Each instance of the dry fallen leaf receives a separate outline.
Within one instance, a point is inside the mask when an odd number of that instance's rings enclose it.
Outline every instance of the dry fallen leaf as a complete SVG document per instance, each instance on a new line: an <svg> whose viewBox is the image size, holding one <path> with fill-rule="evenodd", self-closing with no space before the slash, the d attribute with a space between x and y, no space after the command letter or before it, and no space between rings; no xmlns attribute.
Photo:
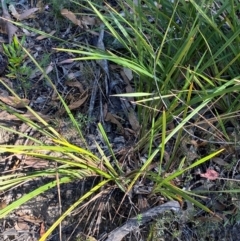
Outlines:
<svg viewBox="0 0 240 241"><path fill-rule="evenodd" d="M34 8L28 9L21 14L18 13L14 6L14 5L11 4L9 7L9 9L14 17L18 20L21 21L25 19L28 19L33 17L33 15L32 14L39 10L38 8Z"/></svg>
<svg viewBox="0 0 240 241"><path fill-rule="evenodd" d="M40 237L42 237L45 233L45 226L43 221L40 226Z"/></svg>
<svg viewBox="0 0 240 241"><path fill-rule="evenodd" d="M7 204L5 200L1 200L3 201L0 201L0 210L5 208L7 205Z"/></svg>
<svg viewBox="0 0 240 241"><path fill-rule="evenodd" d="M66 84L68 86L73 87L77 87L78 88L80 93L82 94L84 92L83 85L78 81L66 81L65 85Z"/></svg>
<svg viewBox="0 0 240 241"><path fill-rule="evenodd" d="M20 99L13 96L0 96L0 100L5 103L13 107L18 108L23 108L27 106L30 102L28 99Z"/></svg>
<svg viewBox="0 0 240 241"><path fill-rule="evenodd" d="M126 93L133 93L134 91L134 90L131 85L129 81L132 75L131 72L128 72L128 69L124 69L126 70L121 70L120 72L121 76L126 84L126 85L125 89ZM132 97L128 97L127 99L128 101L133 102L134 100L134 98Z"/></svg>
<svg viewBox="0 0 240 241"><path fill-rule="evenodd" d="M33 18L36 17L32 14L39 10L38 8L30 8L32 9L28 9L21 14L20 13L19 20L21 21L25 19Z"/></svg>
<svg viewBox="0 0 240 241"><path fill-rule="evenodd" d="M53 30L47 35L41 35L36 38L36 40L42 40L50 37L48 35L49 35L53 36L56 32L56 30Z"/></svg>
<svg viewBox="0 0 240 241"><path fill-rule="evenodd" d="M17 32L18 28L10 22L12 21L12 20L7 8L6 7L5 1L3 0L1 0L2 10L3 14L1 19L5 22L6 26L6 28L8 36L8 43L10 44L12 41L12 39L15 33Z"/></svg>
<svg viewBox="0 0 240 241"><path fill-rule="evenodd" d="M53 63L51 62L47 67L45 71L46 74L49 74L53 69ZM42 74L39 80L42 80L44 77L44 75Z"/></svg>
<svg viewBox="0 0 240 241"><path fill-rule="evenodd" d="M29 230L30 229L29 225L25 222L19 221L17 221L14 225L15 230L20 231L25 230Z"/></svg>
<svg viewBox="0 0 240 241"><path fill-rule="evenodd" d="M66 9L62 9L61 12L61 14L67 18L73 23L81 27L81 28L86 27L84 28L88 29L88 25L92 25L91 26L96 24L96 18L87 16L83 16L82 15L81 20L77 18L75 14L72 12Z"/></svg>
<svg viewBox="0 0 240 241"><path fill-rule="evenodd" d="M131 80L133 79L133 75L132 70L131 70L128 68L124 67L123 70L128 79Z"/></svg>
<svg viewBox="0 0 240 241"><path fill-rule="evenodd" d="M128 119L132 128L135 132L138 132L140 128L140 126L135 113L133 109L131 109L131 110L128 114Z"/></svg>
<svg viewBox="0 0 240 241"><path fill-rule="evenodd" d="M72 59L68 59L64 60L58 63L61 64L66 64L73 63L75 61Z"/></svg>
<svg viewBox="0 0 240 241"><path fill-rule="evenodd" d="M44 160L39 158L30 157L26 157L26 160L25 158L24 163L25 165L36 169L48 167L49 166L49 162L48 160Z"/></svg>
<svg viewBox="0 0 240 241"><path fill-rule="evenodd" d="M86 25L91 25L91 26L96 24L96 19L94 17L84 16L82 18L82 25L83 23L86 27Z"/></svg>
<svg viewBox="0 0 240 241"><path fill-rule="evenodd" d="M86 91L80 96L82 96L85 96L81 98L81 97L80 98L80 99L74 102L70 103L70 105L68 106L70 110L72 110L78 108L87 100L88 96L86 93L88 91Z"/></svg>
<svg viewBox="0 0 240 241"><path fill-rule="evenodd" d="M72 22L77 25L81 27L83 27L80 20L78 19L77 19L76 15L72 12L66 9L62 9L61 12L61 14L67 18Z"/></svg>
<svg viewBox="0 0 240 241"><path fill-rule="evenodd" d="M38 225L43 222L43 220L32 215L26 214L26 212L21 210L17 211L15 213L18 217L18 221L21 222L25 221L26 222L35 223L33 224L38 224Z"/></svg>
<svg viewBox="0 0 240 241"><path fill-rule="evenodd" d="M0 114L0 120L14 120L19 121L19 118L12 114L10 114L6 111L1 111ZM30 118L32 120L39 121L39 119L30 112L26 112L28 113L22 114L21 115L26 118ZM50 117L47 116L40 113L35 112L40 116L40 117L46 120L50 120Z"/></svg>
<svg viewBox="0 0 240 241"><path fill-rule="evenodd" d="M216 180L218 178L219 174L219 173L214 170L210 169L208 169L207 168L206 173L200 173L200 176L206 178L210 180Z"/></svg>
<svg viewBox="0 0 240 241"><path fill-rule="evenodd" d="M121 123L117 120L118 117L117 116L112 114L109 112L108 112L105 117L105 121L109 121L114 124L116 124L118 129L119 129L119 131L123 132L123 127Z"/></svg>
<svg viewBox="0 0 240 241"><path fill-rule="evenodd" d="M20 14L17 12L14 6L15 5L10 4L9 6L9 10L10 10L12 15L17 19L19 19Z"/></svg>

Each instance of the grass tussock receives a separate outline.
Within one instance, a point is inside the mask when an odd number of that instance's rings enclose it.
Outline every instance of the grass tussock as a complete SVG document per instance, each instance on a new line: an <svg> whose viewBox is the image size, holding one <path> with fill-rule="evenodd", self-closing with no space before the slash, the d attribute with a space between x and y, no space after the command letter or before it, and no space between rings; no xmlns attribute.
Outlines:
<svg viewBox="0 0 240 241"><path fill-rule="evenodd" d="M30 137L25 134L2 125L1 128L14 133L21 137L31 139L31 145L0 145L0 152L37 158L41 160L47 160L52 164L39 170L21 170L9 173L5 173L1 176L0 191L6 192L40 177L49 177L51 181L37 187L0 210L0 218L4 218L23 204L53 188L60 189L60 185L88 179L93 180L92 185L87 188L81 196L62 211L57 219L42 234L40 240L45 240L66 218L77 210L86 213L89 207L94 208L98 204L97 215L93 211L88 214L93 220L99 220L104 217L102 224L115 223L119 226L131 217L142 212L138 205L136 209L136 199L149 200L147 207L161 204L169 200L177 200L183 208L186 203L191 206L191 214L185 210L182 219L166 212L162 220L150 225L148 240L156 240L170 229L171 237L177 238L186 237L187 222L197 226L201 218L197 213L204 213L204 217L221 219L215 204L210 205L207 201L214 192L214 200L225 205L224 211L233 212L237 220L239 214L236 202L239 197L239 190L236 181L238 172L239 108L240 27L238 13L240 6L239 1L202 1L198 3L194 1L126 1L118 1L117 7L108 3L101 4L96 1L70 1L72 6L78 10L83 9L82 13L97 18L99 23L92 27L91 31L106 34L102 41L103 47L80 43L69 40L65 48L63 42L53 49L58 53L71 53L71 61L88 63L93 60L102 67L106 60L111 67L116 66L119 72L126 69L133 75L129 83L131 91L111 94L104 80L101 90L107 98L118 98L134 106L123 113L121 120L111 117L119 132L125 120L134 132L134 139L127 151L121 153L115 152L107 131L107 121L99 118L97 126L102 143L94 140L94 152L88 141L82 125L78 124L77 114L73 112L49 76L27 48L15 38L15 44L36 67L42 73L48 84L55 93L72 125L82 141L82 145L76 145L62 135L51 120L47 120L27 104L23 106L34 116L34 121L23 114L14 111L5 104L1 104L1 109L11 114L45 138ZM1 84L17 101L24 104L21 97L1 79ZM206 181L201 174L210 169L215 169L219 176ZM93 228L86 228L86 233L97 229L87 217L81 221ZM145 187L145 193L133 191L141 185ZM13 62L9 69L13 69L17 74L16 66ZM200 182L205 187L201 189L196 188ZM84 118L84 127L88 126L87 122L88 118ZM231 207L224 204L231 199ZM200 229L191 236L199 236ZM184 218L184 225L179 228L179 225ZM212 182L211 189L205 186ZM108 72L103 68L103 73L107 76ZM113 214L106 218L106 212ZM104 205L99 201L106 200Z"/></svg>

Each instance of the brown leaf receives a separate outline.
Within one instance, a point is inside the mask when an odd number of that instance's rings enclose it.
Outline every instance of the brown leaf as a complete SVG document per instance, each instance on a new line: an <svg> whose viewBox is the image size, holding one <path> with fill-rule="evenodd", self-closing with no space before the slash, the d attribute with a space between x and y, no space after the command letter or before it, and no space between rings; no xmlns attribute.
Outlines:
<svg viewBox="0 0 240 241"><path fill-rule="evenodd" d="M21 21L25 19L32 18L32 14L39 10L38 8L34 8L28 9L21 14L18 13L15 8L14 5L11 4L9 7L9 9L14 17L18 20Z"/></svg>
<svg viewBox="0 0 240 241"><path fill-rule="evenodd" d="M0 120L6 120L4 121L9 120L7 121L11 120L14 120L19 121L19 118L12 114L10 114L6 111L1 111L0 114ZM26 118L28 118L32 120L39 121L38 118L31 113L27 112L28 113L22 114L20 115ZM48 116L44 115L41 114L36 112L38 115L46 121L46 120L50 120L50 118Z"/></svg>
<svg viewBox="0 0 240 241"><path fill-rule="evenodd" d="M140 126L135 113L133 109L128 113L128 118L130 123L133 130L137 132L140 128Z"/></svg>
<svg viewBox="0 0 240 241"><path fill-rule="evenodd" d="M48 35L52 35L51 36L55 34L56 32L56 30L53 30L47 35L41 35L36 38L36 40L42 40L50 37Z"/></svg>
<svg viewBox="0 0 240 241"><path fill-rule="evenodd" d="M27 157L26 158L24 161L24 164L33 168L37 169L47 167L49 166L49 161L40 159L41 158Z"/></svg>
<svg viewBox="0 0 240 241"><path fill-rule="evenodd" d="M85 91L84 90L82 84L78 81L66 81L66 85L72 87L77 87L79 90L81 94Z"/></svg>
<svg viewBox="0 0 240 241"><path fill-rule="evenodd" d="M66 9L62 9L61 12L61 14L67 18L72 22L77 25L81 27L83 27L80 20L78 19L77 19L76 15L72 12Z"/></svg>
<svg viewBox="0 0 240 241"><path fill-rule="evenodd" d="M125 89L126 91L126 93L133 93L134 91L129 81L129 79L131 76L131 75L129 72L127 77L126 69L125 71L123 70L120 71L121 76L126 84L127 85ZM133 97L129 97L128 99L127 97L128 101L132 102L130 101L132 101L133 103L134 99Z"/></svg>
<svg viewBox="0 0 240 241"><path fill-rule="evenodd" d="M87 99L88 98L87 91L86 91L80 96L85 96L84 95L86 96L82 98L80 97L80 99L72 103L68 106L70 110L72 110L80 107Z"/></svg>
<svg viewBox="0 0 240 241"><path fill-rule="evenodd" d="M32 14L39 10L39 8L30 8L32 9L28 9L21 14L20 15L18 19L19 20L21 21L25 19L33 18L35 16Z"/></svg>
<svg viewBox="0 0 240 241"><path fill-rule="evenodd" d="M11 23L11 19L12 20L7 8L6 7L5 0L1 0L2 6L3 17L0 19L3 19L6 25L7 32L8 36L8 39L9 45L12 41L13 35L15 34L18 29L16 26Z"/></svg>
<svg viewBox="0 0 240 241"><path fill-rule="evenodd" d="M5 103L13 107L18 108L23 108L27 106L25 105L27 105L31 102L27 99L20 99L13 96L0 96L0 100Z"/></svg>
<svg viewBox="0 0 240 241"><path fill-rule="evenodd" d="M3 201L0 201L0 210L5 208L7 205L7 204L5 200L1 200Z"/></svg>
<svg viewBox="0 0 240 241"><path fill-rule="evenodd" d="M40 226L40 237L42 237L45 233L45 226L43 221Z"/></svg>
<svg viewBox="0 0 240 241"><path fill-rule="evenodd" d="M86 25L91 25L91 26L96 24L96 19L94 17L84 16L82 18L82 25L83 23L86 27Z"/></svg>
<svg viewBox="0 0 240 241"><path fill-rule="evenodd" d="M32 223L37 224L39 224L43 222L43 220L32 215L29 215L27 214L23 211L19 210L20 211L16 211L15 213L18 217L18 221L23 222L23 221Z"/></svg>
<svg viewBox="0 0 240 241"><path fill-rule="evenodd" d="M12 15L18 20L20 15L16 10L14 6L15 5L10 4L9 6L9 10L10 10Z"/></svg>
<svg viewBox="0 0 240 241"><path fill-rule="evenodd" d="M14 226L15 230L19 231L24 230L29 230L30 227L29 226L26 222L18 221L14 224Z"/></svg>
<svg viewBox="0 0 240 241"><path fill-rule="evenodd" d="M75 61L72 59L68 59L64 60L58 63L60 64L64 64L73 63Z"/></svg>
<svg viewBox="0 0 240 241"><path fill-rule="evenodd" d="M112 114L109 112L108 112L105 117L105 121L109 121L114 124L116 124L119 130L120 131L122 132L123 131L123 127L121 123L117 120L118 117L117 116Z"/></svg>
<svg viewBox="0 0 240 241"><path fill-rule="evenodd" d="M77 25L83 28L84 26L87 30L88 29L88 25L92 25L91 26L96 24L96 19L93 17L86 16L82 16L81 20L77 18L75 14L72 12L66 9L62 9L61 12L61 14L67 18L72 22Z"/></svg>
<svg viewBox="0 0 240 241"><path fill-rule="evenodd" d="M53 63L51 62L47 67L45 71L47 75L49 73L53 70ZM43 73L39 80L42 80L44 77Z"/></svg>

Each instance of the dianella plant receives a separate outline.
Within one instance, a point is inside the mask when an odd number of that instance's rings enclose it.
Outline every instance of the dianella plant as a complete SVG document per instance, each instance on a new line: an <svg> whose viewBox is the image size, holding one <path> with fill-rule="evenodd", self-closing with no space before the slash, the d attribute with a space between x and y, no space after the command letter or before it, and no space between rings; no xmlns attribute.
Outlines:
<svg viewBox="0 0 240 241"><path fill-rule="evenodd" d="M69 142L47 121L27 105L26 109L38 120L34 122L19 113L13 113L18 118L32 128L48 138L48 145L36 138L31 138L35 145L1 145L0 150L4 152L32 156L55 163L54 167L34 172L3 174L0 186L2 191L6 191L33 179L45 176L50 177L54 180L37 188L6 207L0 211L0 218L4 217L21 205L51 188L56 187L60 184L73 182L80 179L95 178L94 185L64 212L60 216L56 221L42 236L40 240L45 240L58 225L76 208L84 209L100 196L115 189L122 193L125 198L130 199L133 189L138 182L144 180L153 184L148 197L160 196L167 200L177 200L183 205L185 200L213 215L213 211L202 203L202 196L186 188L184 183L187 178L191 179L197 167L205 165L213 158L226 152L224 144L235 146L236 142L229 133L227 127L229 123L238 130L236 114L239 108L239 90L240 24L236 12L239 7L238 1L231 0L227 2L221 1L221 5L216 5L215 1L205 1L197 2L193 0L165 1L119 1L118 9L108 4L96 3L92 1L83 1L79 2L70 0L71 4L97 17L110 37L105 49L101 49L87 45L74 43L73 48L55 48L55 51L72 53L74 56L71 61L107 60L123 68L129 69L133 74L133 80L131 84L133 92L115 95L115 97L134 100L135 109L139 127L135 142L132 146L131 157L139 160L134 170L127 172L127 167L120 163L113 149L102 123L98 123L98 129L108 149L108 155L96 141L97 154L92 152L85 140L81 147ZM58 92L51 80L29 52L22 45L21 49L41 71L57 94L79 136L84 140L84 134L63 98ZM16 99L21 100L14 91L4 84ZM57 156L47 155L46 151L62 154ZM7 106L0 107L12 113ZM204 149L199 148L204 145Z"/></svg>

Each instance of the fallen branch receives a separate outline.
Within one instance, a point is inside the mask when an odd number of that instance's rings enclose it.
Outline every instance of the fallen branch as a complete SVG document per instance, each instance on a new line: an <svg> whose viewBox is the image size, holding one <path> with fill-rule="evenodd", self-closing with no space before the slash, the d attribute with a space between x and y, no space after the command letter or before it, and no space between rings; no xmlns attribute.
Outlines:
<svg viewBox="0 0 240 241"><path fill-rule="evenodd" d="M120 241L129 233L150 222L154 220L162 213L168 210L173 210L171 211L178 212L180 209L180 204L176 201L170 201L166 203L156 207L152 208L136 217L130 219L122 226L110 232L106 241Z"/></svg>

